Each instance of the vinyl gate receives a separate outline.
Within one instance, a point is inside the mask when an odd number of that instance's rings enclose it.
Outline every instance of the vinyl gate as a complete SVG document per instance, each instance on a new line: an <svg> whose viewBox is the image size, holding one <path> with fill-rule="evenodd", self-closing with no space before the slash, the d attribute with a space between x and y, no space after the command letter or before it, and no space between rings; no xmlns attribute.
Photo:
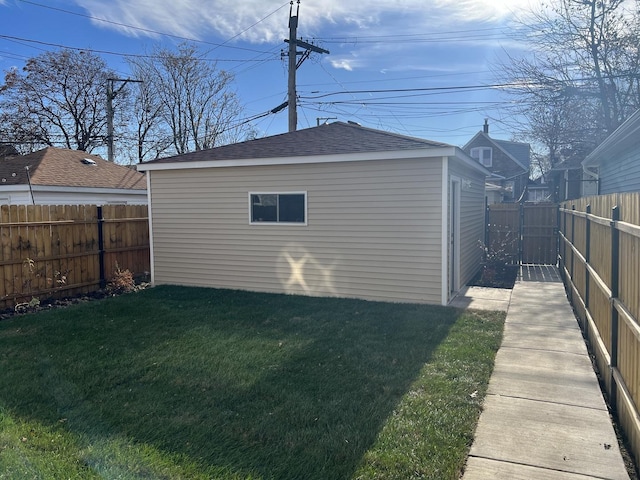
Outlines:
<svg viewBox="0 0 640 480"><path fill-rule="evenodd" d="M487 206L485 244L490 252L500 254L510 258L512 264L527 264L556 265L558 250L558 204L492 204Z"/></svg>

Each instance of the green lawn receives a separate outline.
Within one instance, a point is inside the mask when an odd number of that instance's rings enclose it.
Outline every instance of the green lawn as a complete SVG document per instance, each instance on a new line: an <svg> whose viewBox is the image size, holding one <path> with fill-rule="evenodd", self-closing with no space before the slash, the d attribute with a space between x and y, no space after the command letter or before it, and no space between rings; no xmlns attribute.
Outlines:
<svg viewBox="0 0 640 480"><path fill-rule="evenodd" d="M474 312L440 307L263 294L197 288L159 287L136 293L0 321L0 478L91 479L165 478L170 479L404 479L412 478L457 479L464 465L502 333L504 313Z"/></svg>

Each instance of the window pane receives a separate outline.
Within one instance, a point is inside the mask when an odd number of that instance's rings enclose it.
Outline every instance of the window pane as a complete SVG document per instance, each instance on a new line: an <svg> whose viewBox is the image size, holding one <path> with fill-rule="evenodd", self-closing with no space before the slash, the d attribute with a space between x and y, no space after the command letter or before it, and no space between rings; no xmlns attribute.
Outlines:
<svg viewBox="0 0 640 480"><path fill-rule="evenodd" d="M278 199L279 203L279 222L301 223L305 223L305 209L304 194L280 194Z"/></svg>
<svg viewBox="0 0 640 480"><path fill-rule="evenodd" d="M273 194L251 194L251 209L252 215L251 222L277 222L277 195Z"/></svg>

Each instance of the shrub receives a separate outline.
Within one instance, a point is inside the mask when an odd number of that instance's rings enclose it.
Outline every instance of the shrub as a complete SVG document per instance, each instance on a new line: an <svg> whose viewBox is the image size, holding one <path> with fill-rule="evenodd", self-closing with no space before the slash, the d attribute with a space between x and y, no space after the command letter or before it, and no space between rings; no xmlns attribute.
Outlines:
<svg viewBox="0 0 640 480"><path fill-rule="evenodd" d="M107 290L111 293L127 293L135 290L135 282L132 273L127 269L122 270L116 261L116 264L114 274L107 286Z"/></svg>

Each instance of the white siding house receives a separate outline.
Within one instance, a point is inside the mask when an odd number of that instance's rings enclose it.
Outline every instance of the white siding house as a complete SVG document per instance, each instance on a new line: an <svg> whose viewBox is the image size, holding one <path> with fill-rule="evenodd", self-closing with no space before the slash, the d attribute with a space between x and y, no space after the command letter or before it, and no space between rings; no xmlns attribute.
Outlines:
<svg viewBox="0 0 640 480"><path fill-rule="evenodd" d="M131 168L109 162L96 155L92 155L82 151L49 147L27 155L13 155L0 160L0 204L27 205L35 204L40 205L119 204L144 205L147 201L146 183L145 176Z"/></svg>
<svg viewBox="0 0 640 480"><path fill-rule="evenodd" d="M137 167L147 172L152 250L152 283L157 284L178 284L321 296L336 296L391 301L445 304L479 270L484 221L484 182L487 171L456 147L338 122L332 124L149 162Z"/></svg>

